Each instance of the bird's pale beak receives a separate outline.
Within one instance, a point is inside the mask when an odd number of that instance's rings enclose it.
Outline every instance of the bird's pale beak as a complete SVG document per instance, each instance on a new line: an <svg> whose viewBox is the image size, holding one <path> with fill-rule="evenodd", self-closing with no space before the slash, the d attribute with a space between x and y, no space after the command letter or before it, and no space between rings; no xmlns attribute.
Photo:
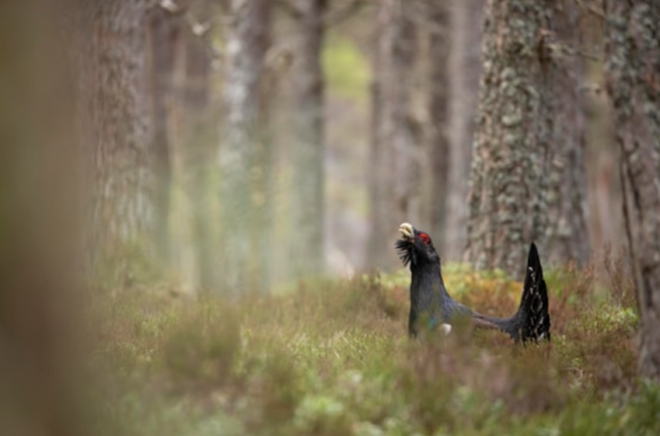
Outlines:
<svg viewBox="0 0 660 436"><path fill-rule="evenodd" d="M399 231L404 239L410 240L414 239L414 229L412 225L408 223L402 223L399 228Z"/></svg>

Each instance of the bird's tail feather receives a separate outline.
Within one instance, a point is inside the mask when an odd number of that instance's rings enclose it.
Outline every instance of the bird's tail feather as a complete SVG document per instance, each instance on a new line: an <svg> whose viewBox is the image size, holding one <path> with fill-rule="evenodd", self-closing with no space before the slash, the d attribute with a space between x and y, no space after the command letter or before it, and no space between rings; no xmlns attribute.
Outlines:
<svg viewBox="0 0 660 436"><path fill-rule="evenodd" d="M550 340L550 320L547 290L537 248L533 242L529 251L523 291L519 307L516 313L508 318L497 318L475 313L473 315L476 327L497 328L509 334L516 342L520 341L525 342L529 341Z"/></svg>
<svg viewBox="0 0 660 436"><path fill-rule="evenodd" d="M550 323L548 296L539 255L536 245L532 242L529 251L523 293L521 299L520 305L517 312L512 319L516 319L515 326L517 330L517 339L525 342L530 340L537 341L542 339L550 340Z"/></svg>

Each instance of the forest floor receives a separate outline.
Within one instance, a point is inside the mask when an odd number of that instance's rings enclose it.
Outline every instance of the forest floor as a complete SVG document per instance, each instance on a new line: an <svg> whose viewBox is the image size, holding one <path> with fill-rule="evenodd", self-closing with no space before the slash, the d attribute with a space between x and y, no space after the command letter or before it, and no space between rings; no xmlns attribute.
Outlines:
<svg viewBox="0 0 660 436"><path fill-rule="evenodd" d="M298 284L297 288L267 296L250 296L229 303L211 297L192 299L149 288L121 289L91 297L88 311L95 338L90 364L95 377L90 401L100 405L95 422L99 434L162 435L498 435L660 435L660 387L636 378L636 310L632 286L619 263L605 259L604 266L579 270L571 267L546 272L552 317L552 343L519 347L497 332L458 330L446 337L435 333L415 342L407 338L408 271L388 276L363 276L350 280L325 280ZM514 312L523 286L498 273L477 273L459 264L445 267L446 285L455 298L484 313L502 316Z"/></svg>

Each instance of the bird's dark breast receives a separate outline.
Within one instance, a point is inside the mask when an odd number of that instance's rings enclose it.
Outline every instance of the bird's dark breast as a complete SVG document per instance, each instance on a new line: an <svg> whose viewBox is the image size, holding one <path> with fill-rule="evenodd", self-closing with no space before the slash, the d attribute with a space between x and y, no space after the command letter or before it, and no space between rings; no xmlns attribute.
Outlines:
<svg viewBox="0 0 660 436"><path fill-rule="evenodd" d="M412 277L410 291L411 317L425 316L439 323L443 317L442 308L442 295L437 275L439 275L438 271L430 265L412 265Z"/></svg>

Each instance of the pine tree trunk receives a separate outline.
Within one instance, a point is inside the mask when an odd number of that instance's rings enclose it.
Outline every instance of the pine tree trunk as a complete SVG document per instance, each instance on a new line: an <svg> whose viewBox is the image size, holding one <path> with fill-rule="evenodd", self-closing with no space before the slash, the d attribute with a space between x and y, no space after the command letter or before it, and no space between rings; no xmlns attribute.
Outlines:
<svg viewBox="0 0 660 436"><path fill-rule="evenodd" d="M324 36L323 19L327 0L302 0L295 3L300 14L296 23L298 37L291 76L293 83L293 136L291 148L292 182L291 224L292 262L294 277L301 277L322 272L324 268L324 217L325 213L324 200L324 83L321 65L321 54Z"/></svg>
<svg viewBox="0 0 660 436"><path fill-rule="evenodd" d="M0 435L21 435L84 436L96 431L86 418L92 410L82 388L89 381L93 381L86 357L88 335L80 329L89 325L82 317L85 293L79 291L81 283L75 272L79 271L81 225L79 211L81 176L81 146L75 138L73 117L74 87L78 82L69 75L78 69L67 65L68 53L74 41L68 41L75 29L61 27L69 5L56 2L23 0L0 2L0 137L0 367Z"/></svg>
<svg viewBox="0 0 660 436"><path fill-rule="evenodd" d="M449 13L446 2L441 2L432 5L429 12L430 28L429 55L429 112L427 140L430 154L432 171L431 196L429 202L431 206L430 215L431 226L429 230L436 239L436 245L444 250L446 238L445 234L448 211L448 197L452 187L449 183L451 153L448 136L449 74L449 42L450 38L449 19Z"/></svg>
<svg viewBox="0 0 660 436"><path fill-rule="evenodd" d="M447 200L447 212L443 251L446 259L461 260L467 244L467 225L468 209L467 200L472 148L476 126L477 107L479 83L482 71L481 59L482 31L485 0L455 0L452 5L450 20L451 36L449 91L449 135L450 139L449 166L449 190Z"/></svg>
<svg viewBox="0 0 660 436"><path fill-rule="evenodd" d="M155 217L153 162L150 147L148 105L146 86L147 75L145 17L147 1L140 0L132 1L110 0L105 2L84 4L90 9L85 22L78 35L83 55L79 56L81 99L78 111L86 144L90 149L90 161L92 186L90 194L92 203L90 241L93 253L101 260L118 256L124 259L126 244L141 243L142 250L151 251Z"/></svg>
<svg viewBox="0 0 660 436"><path fill-rule="evenodd" d="M214 164L217 140L210 132L218 130L209 110L211 91L209 87L210 61L210 45L208 41L210 26L209 20L214 16L208 0L177 1L177 9L167 10L162 6L157 7L152 22L153 63L161 60L155 79L160 78L160 89L156 88L153 98L163 105L160 121L169 146L171 182L173 186L168 197L171 203L168 226L170 265L175 270L179 289L185 292L197 292L202 289L209 290L215 286L213 262L216 257L209 248L218 245L213 239L210 224L210 204L217 197L210 197L208 171ZM208 29L197 34L196 29ZM154 125L155 133L160 129ZM156 105L154 113L159 113Z"/></svg>
<svg viewBox="0 0 660 436"><path fill-rule="evenodd" d="M416 159L416 146L411 128L409 100L412 83L410 71L415 57L415 30L412 23L405 14L405 2L401 0L384 0L379 4L378 19L378 34L374 90L374 119L371 157L372 165L371 196L371 231L367 250L369 266L390 267L396 260L391 247L396 237L396 229L401 222L406 221L416 222L419 217L419 211L414 207L419 183L419 165Z"/></svg>
<svg viewBox="0 0 660 436"><path fill-rule="evenodd" d="M368 177L368 184L369 188L368 195L370 214L370 231L367 241L365 267L370 268L382 267L388 261L382 252L388 247L381 240L387 233L387 224L382 215L387 206L385 202L386 187L381 184L383 177L380 172L383 165L383 151L379 141L378 132L381 116L381 96L380 87L375 72L380 70L380 57L376 54L372 60L373 78L370 85L370 98L371 116L369 126L370 142L369 146ZM378 44L378 34L376 33L374 45Z"/></svg>
<svg viewBox="0 0 660 436"><path fill-rule="evenodd" d="M550 163L548 186L548 237L547 246L548 258L551 263L566 263L573 260L582 266L588 261L590 250L586 193L587 186L585 162L585 103L580 88L584 68L582 58L577 54L566 54L558 59L553 81L555 101L554 136L552 143L552 159ZM557 37L562 45L571 49L576 49L582 45L580 38L580 9L572 0L556 1L554 8L555 28Z"/></svg>
<svg viewBox="0 0 660 436"><path fill-rule="evenodd" d="M604 9L606 13L606 74L608 94L612 103L616 136L622 156L622 177L624 193L624 212L636 282L637 295L641 320L641 338L639 358L639 366L641 375L660 381L660 106L660 3L649 0L638 0L626 2L604 0Z"/></svg>
<svg viewBox="0 0 660 436"><path fill-rule="evenodd" d="M479 267L501 268L513 275L521 275L527 249L531 240L543 245L547 221L546 182L544 178L546 161L553 130L552 98L549 84L550 68L544 33L549 27L550 3L546 0L492 0L487 4L484 39L484 69L480 87L478 125L475 139L470 180L468 232L468 258Z"/></svg>
<svg viewBox="0 0 660 436"><path fill-rule="evenodd" d="M154 215L155 241L159 255L164 262L168 261L169 247L169 236L168 227L170 211L170 197L172 174L170 151L172 144L172 139L170 133L170 114L169 108L172 103L172 86L175 52L181 32L179 17L173 15L160 6L155 6L149 12L148 18L149 26L149 36L151 97L152 147L154 162L155 188L154 197Z"/></svg>
<svg viewBox="0 0 660 436"><path fill-rule="evenodd" d="M260 85L264 71L264 58L269 42L270 10L271 2L267 0L232 0L230 7L231 22L227 31L227 62L224 92L226 119L222 133L219 161L220 174L222 243L221 272L226 292L236 293L256 290L260 285L260 276L263 272L260 263L261 242L259 236L260 214L266 198L263 192L257 192L255 188L263 174L264 169L259 166L263 142L261 99Z"/></svg>
<svg viewBox="0 0 660 436"><path fill-rule="evenodd" d="M212 127L211 75L211 63L210 42L207 37L193 34L189 30L182 42L181 56L183 56L185 88L183 95L185 111L182 115L184 128L183 137L186 157L186 178L184 182L184 188L191 205L192 240L194 245L195 268L197 275L195 283L199 289L211 289L220 283L214 263L213 236L212 228L214 219L211 215L211 207L209 169L214 156L212 144L217 142L217 132ZM210 19L212 10L210 0L200 0L196 3L198 7L194 15L201 20Z"/></svg>

